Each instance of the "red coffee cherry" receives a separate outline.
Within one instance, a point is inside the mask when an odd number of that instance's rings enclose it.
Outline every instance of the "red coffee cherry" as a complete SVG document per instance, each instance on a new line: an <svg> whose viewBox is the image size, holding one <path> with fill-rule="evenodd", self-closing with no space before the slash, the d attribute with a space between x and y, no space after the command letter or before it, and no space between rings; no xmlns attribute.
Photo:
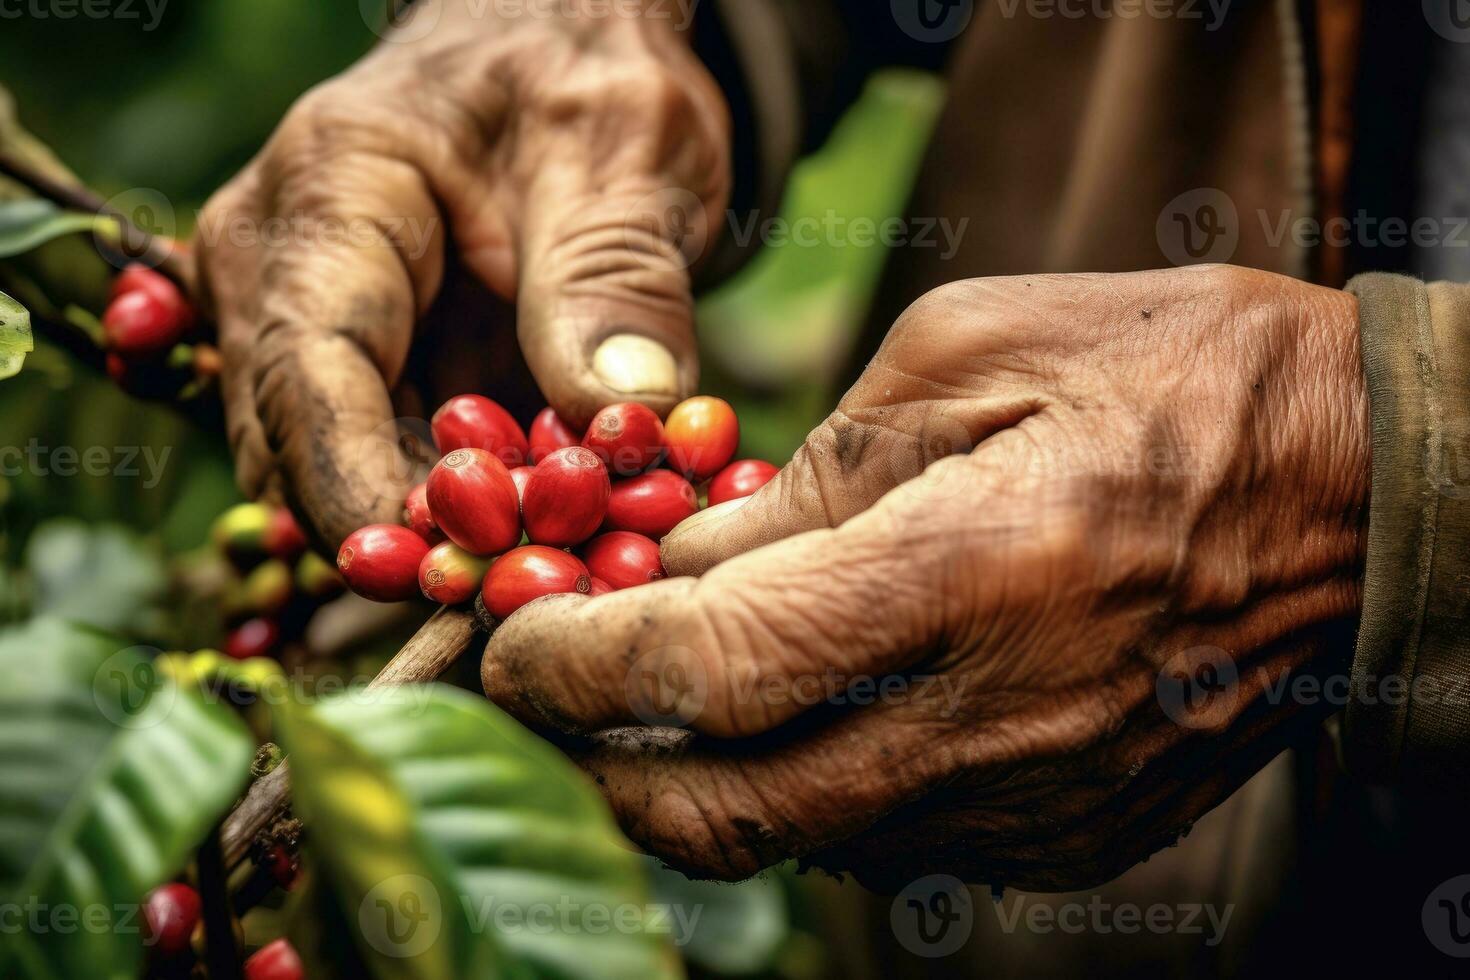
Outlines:
<svg viewBox="0 0 1470 980"><path fill-rule="evenodd" d="M283 889L288 891L293 889L299 873L299 863L288 848L277 843L269 851L266 864L272 879Z"/></svg>
<svg viewBox="0 0 1470 980"><path fill-rule="evenodd" d="M274 620L257 617L245 621L227 636L224 646L224 651L229 657L238 660L270 656L276 649L280 641L280 628Z"/></svg>
<svg viewBox="0 0 1470 980"><path fill-rule="evenodd" d="M606 407L594 417L583 439L583 445L597 454L612 473L623 476L630 476L644 471L658 462L664 452L664 429L658 415L646 406L636 403L622 403Z"/></svg>
<svg viewBox="0 0 1470 980"><path fill-rule="evenodd" d="M734 411L726 401L710 396L696 396L681 403L672 410L665 423L664 429L670 467L698 483L721 470L733 458L739 443L739 425Z"/></svg>
<svg viewBox="0 0 1470 980"><path fill-rule="evenodd" d="M187 303L172 284L165 279L165 286L134 290L120 295L109 304L103 316L104 335L109 349L125 358L143 358L166 351L179 342L192 324L192 313Z"/></svg>
<svg viewBox="0 0 1470 980"><path fill-rule="evenodd" d="M292 945L285 938L274 941L261 949L247 959L244 965L244 980L303 980L305 973L302 961Z"/></svg>
<svg viewBox="0 0 1470 980"><path fill-rule="evenodd" d="M659 544L644 535L626 531L613 531L601 535L588 542L582 550L582 559L595 579L605 581L612 589L619 590L634 587L664 578L666 573L661 563Z"/></svg>
<svg viewBox="0 0 1470 980"><path fill-rule="evenodd" d="M521 466L511 470L510 475L516 487L519 500L523 506L525 489L534 470L534 467L528 466Z"/></svg>
<svg viewBox="0 0 1470 980"><path fill-rule="evenodd" d="M750 496L775 477L780 470L770 463L760 460L741 460L728 465L712 478L707 491L708 505L712 507L721 503Z"/></svg>
<svg viewBox="0 0 1470 980"><path fill-rule="evenodd" d="M529 432L529 460L533 465L556 450L579 445L582 437L549 407L540 412L532 422Z"/></svg>
<svg viewBox="0 0 1470 980"><path fill-rule="evenodd" d="M580 447L570 447L553 452L536 465L526 485L522 501L522 513L526 534L532 542L557 547L565 547L579 544L596 532L606 514L611 488L609 477L602 463L590 450Z"/></svg>
<svg viewBox="0 0 1470 980"><path fill-rule="evenodd" d="M484 577L490 566L490 559L479 558L447 541L430 548L419 566L418 579L420 590L427 599L446 605L454 605L470 601L480 589Z"/></svg>
<svg viewBox="0 0 1470 980"><path fill-rule="evenodd" d="M168 305L181 307L185 309L191 322L193 318L192 306L172 280L156 270L140 263L130 263L114 278L109 297L109 303L126 294L141 291L151 293Z"/></svg>
<svg viewBox="0 0 1470 980"><path fill-rule="evenodd" d="M486 611L502 620L530 601L548 595L567 593L588 593L591 588L591 578L584 564L574 556L558 549L536 545L530 545L515 549L494 562L484 580L482 596Z"/></svg>
<svg viewBox="0 0 1470 980"><path fill-rule="evenodd" d="M461 395L447 401L433 416L431 424L435 440L440 452L446 454L461 449L478 449L490 452L508 468L519 466L525 462L529 447L526 435L511 414L493 400L477 395Z"/></svg>
<svg viewBox="0 0 1470 980"><path fill-rule="evenodd" d="M608 504L605 526L609 530L632 531L657 541L667 534L672 528L698 511L698 497L691 484L676 473L666 470L655 470L617 483L612 489Z"/></svg>
<svg viewBox="0 0 1470 980"><path fill-rule="evenodd" d="M433 545L445 540L445 535L434 520L427 501L427 483L421 483L413 488L405 498L403 522L406 527L424 539L426 543Z"/></svg>
<svg viewBox="0 0 1470 980"><path fill-rule="evenodd" d="M427 542L409 529L396 525L370 525L351 534L343 543L337 557L337 566L350 588L359 595L377 602L401 602L418 595L418 568L428 550Z"/></svg>
<svg viewBox="0 0 1470 980"><path fill-rule="evenodd" d="M596 597L612 593L614 591L613 587L600 578L594 577L590 581L590 587L588 593L588 597Z"/></svg>
<svg viewBox="0 0 1470 980"><path fill-rule="evenodd" d="M148 943L153 946L166 958L181 955L189 949L192 933L200 921L201 899L197 892L188 885L176 882L161 886L148 894L143 909Z"/></svg>
<svg viewBox="0 0 1470 980"><path fill-rule="evenodd" d="M472 554L483 556L495 555L513 548L520 540L521 530L517 492L508 470L497 458L485 450L461 449L447 454L432 470L427 483L427 501L434 520L449 539Z"/></svg>
<svg viewBox="0 0 1470 980"><path fill-rule="evenodd" d="M306 535L289 508L279 507L272 511L262 539L265 550L273 556L287 562L294 561L307 550L309 543Z"/></svg>

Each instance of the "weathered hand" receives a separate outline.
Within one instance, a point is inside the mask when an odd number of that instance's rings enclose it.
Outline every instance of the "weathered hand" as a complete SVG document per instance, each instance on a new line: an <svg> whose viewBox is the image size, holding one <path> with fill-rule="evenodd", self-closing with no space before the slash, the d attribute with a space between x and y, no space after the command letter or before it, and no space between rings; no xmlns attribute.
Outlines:
<svg viewBox="0 0 1470 980"><path fill-rule="evenodd" d="M1224 266L1122 275L1042 276L962 282L934 291L906 311L859 382L776 480L750 499L692 518L665 541L665 564L680 577L600 598L552 597L530 605L499 627L482 664L487 694L532 723L598 735L584 757L633 839L679 869L734 879L793 855L891 888L934 870L1030 888L1069 888L1108 879L1173 840L1278 751L1292 720L1312 717L1275 687L1286 674L1334 662L1332 635L1358 611L1369 479L1367 405L1352 296L1277 276ZM630 727L667 713L688 724L685 732ZM1194 691L1195 667L1201 683L1220 676L1219 690Z"/></svg>
<svg viewBox="0 0 1470 980"><path fill-rule="evenodd" d="M220 323L229 429L243 490L257 496L275 477L329 547L364 522L394 518L414 473L393 447L394 400L420 322L442 289L449 243L458 262L500 297L515 302L520 350L549 403L568 419L583 423L603 404L637 399L665 411L698 386L688 269L724 206L729 182L728 121L720 91L688 48L681 4L650 0L645 18L569 5L524 5L517 17L465 0L422 0L403 29L353 68L302 97L258 158L209 203L198 238L203 285ZM432 350L440 361L474 364L496 346L489 326ZM375 433L390 451L363 451ZM420 24L437 24L427 36L416 37Z"/></svg>

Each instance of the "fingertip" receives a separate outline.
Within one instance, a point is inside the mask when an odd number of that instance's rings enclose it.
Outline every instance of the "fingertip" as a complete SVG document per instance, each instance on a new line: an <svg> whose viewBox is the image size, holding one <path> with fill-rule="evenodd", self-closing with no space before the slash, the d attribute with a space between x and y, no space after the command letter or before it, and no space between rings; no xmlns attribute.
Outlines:
<svg viewBox="0 0 1470 980"><path fill-rule="evenodd" d="M729 530L738 519L737 514L752 499L747 497L721 503L696 514L677 525L661 542L661 556L665 571L672 576L700 576L714 566L737 553L730 539Z"/></svg>

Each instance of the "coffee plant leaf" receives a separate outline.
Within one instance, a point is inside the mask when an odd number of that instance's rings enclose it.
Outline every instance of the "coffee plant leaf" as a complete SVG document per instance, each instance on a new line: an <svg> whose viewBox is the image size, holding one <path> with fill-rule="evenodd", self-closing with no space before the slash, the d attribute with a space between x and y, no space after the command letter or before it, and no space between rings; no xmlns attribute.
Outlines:
<svg viewBox="0 0 1470 980"><path fill-rule="evenodd" d="M558 752L482 698L440 684L347 696L308 707L289 705L279 713L281 740L291 760L295 798L308 827L331 828L309 838L337 888L344 912L357 928L359 946L378 978L500 977L617 980L671 980L683 974L671 940L677 937L677 916L651 905L644 867L591 782Z"/></svg>
<svg viewBox="0 0 1470 980"><path fill-rule="evenodd" d="M648 856L646 860L655 901L671 908L700 909L681 950L686 958L714 975L732 977L769 974L775 967L778 955L790 936L790 917L784 888L772 873L737 883L693 880Z"/></svg>
<svg viewBox="0 0 1470 980"><path fill-rule="evenodd" d="M115 221L104 216L64 210L51 202L40 198L22 198L0 203L0 258L9 258L29 252L56 239L77 233L112 232L115 228Z"/></svg>
<svg viewBox="0 0 1470 980"><path fill-rule="evenodd" d="M89 629L54 618L40 618L0 634L0 906L21 911L20 928L0 930L0 976L31 978L136 978L147 941L140 904L148 892L183 869L192 851L238 795L254 751L253 740L230 712L179 689L154 667L149 655Z"/></svg>
<svg viewBox="0 0 1470 980"><path fill-rule="evenodd" d="M0 291L0 381L14 376L20 372L27 354L34 350L34 346L29 313L21 304Z"/></svg>

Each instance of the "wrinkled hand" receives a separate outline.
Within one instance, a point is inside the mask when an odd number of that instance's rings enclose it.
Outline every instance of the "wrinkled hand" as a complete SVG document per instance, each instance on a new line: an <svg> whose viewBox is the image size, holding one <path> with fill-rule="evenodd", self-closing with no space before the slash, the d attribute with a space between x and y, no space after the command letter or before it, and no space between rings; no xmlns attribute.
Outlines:
<svg viewBox="0 0 1470 980"><path fill-rule="evenodd" d="M499 627L482 664L486 693L531 723L598 735L581 759L603 787L631 838L681 870L735 879L793 855L889 889L932 871L1035 889L1079 887L1110 878L1176 838L1280 750L1284 737L1315 714L1279 692L1282 676L1335 661L1334 634L1358 610L1368 491L1367 404L1351 296L1261 272L1212 267L1123 275L1027 277L963 282L932 292L906 311L861 379L777 479L743 504L728 504L687 521L665 541L666 566L681 577L601 598L555 597L533 603ZM688 725L685 732L630 727L666 716Z"/></svg>
<svg viewBox="0 0 1470 980"><path fill-rule="evenodd" d="M394 447L394 401L419 321L430 309L446 277L446 251L498 296L515 302L520 351L550 405L579 424L608 402L638 400L664 411L697 387L689 270L725 205L729 181L728 120L720 91L689 50L681 5L651 0L646 18L587 14L572 3L498 17L499 7L458 0L422 0L403 29L348 72L310 92L295 105L259 157L209 203L197 239L203 285L220 324L228 421L242 488L253 497L278 483L329 547L371 520L395 520L415 472ZM431 355L446 362L473 362L495 347L488 324L436 347ZM371 439L387 443L387 453L363 447ZM425 38L413 36L428 22L438 24Z"/></svg>

